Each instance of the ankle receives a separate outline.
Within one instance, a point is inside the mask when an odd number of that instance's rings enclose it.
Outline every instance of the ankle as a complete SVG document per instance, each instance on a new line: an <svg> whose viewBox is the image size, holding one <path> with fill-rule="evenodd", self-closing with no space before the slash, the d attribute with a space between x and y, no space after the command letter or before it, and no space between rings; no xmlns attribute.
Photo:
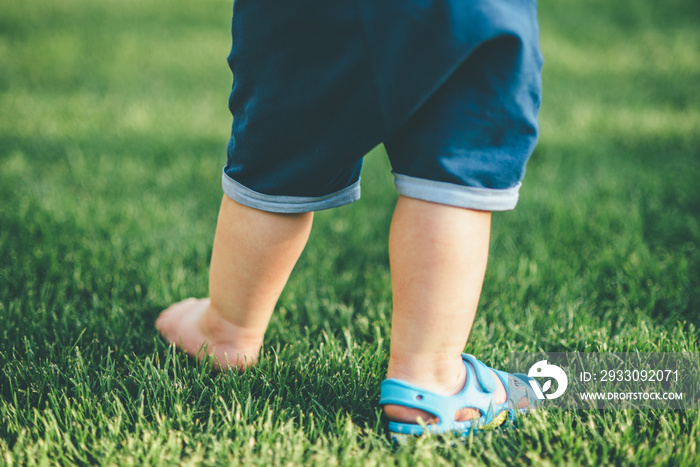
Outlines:
<svg viewBox="0 0 700 467"><path fill-rule="evenodd" d="M238 325L230 320L216 307L210 303L204 313L201 323L202 332L219 343L230 343L247 355L257 358L260 348L262 344L265 330L250 329Z"/></svg>
<svg viewBox="0 0 700 467"><path fill-rule="evenodd" d="M467 376L466 369L460 354L455 358L448 358L415 354L409 355L401 354L397 355L391 354L386 378L394 378L442 395L454 395L461 391L465 385Z"/></svg>

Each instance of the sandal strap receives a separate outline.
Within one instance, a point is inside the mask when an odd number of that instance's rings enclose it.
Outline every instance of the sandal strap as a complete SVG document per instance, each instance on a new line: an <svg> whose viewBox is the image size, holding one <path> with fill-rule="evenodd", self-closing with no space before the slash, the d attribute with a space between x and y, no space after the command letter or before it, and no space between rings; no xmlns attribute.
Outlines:
<svg viewBox="0 0 700 467"><path fill-rule="evenodd" d="M437 416L440 421L434 428L441 431L453 428L458 424L464 424L468 422L456 422L455 415L460 408L474 408L479 410L483 416L479 420L480 424L489 423L495 415L501 412L503 404L494 405L493 396L496 389L496 383L490 370L487 366L470 354L461 354L467 373L467 379L464 389L459 393L453 396L444 396L397 379L387 379L381 383L381 392L380 405L394 404L422 410Z"/></svg>
<svg viewBox="0 0 700 467"><path fill-rule="evenodd" d="M497 387L496 382L491 371L492 369L488 367L482 362L472 355L464 353L462 355L463 360L468 361L475 370L477 379L483 391L490 393L496 392Z"/></svg>

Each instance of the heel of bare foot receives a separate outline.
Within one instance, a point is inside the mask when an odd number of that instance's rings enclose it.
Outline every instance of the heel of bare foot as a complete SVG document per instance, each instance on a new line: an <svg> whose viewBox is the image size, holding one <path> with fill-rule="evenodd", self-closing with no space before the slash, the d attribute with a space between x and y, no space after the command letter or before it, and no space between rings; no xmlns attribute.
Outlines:
<svg viewBox="0 0 700 467"><path fill-rule="evenodd" d="M215 369L235 368L242 370L254 364L257 360L263 336L240 327L224 319L220 313L212 307L209 299L189 298L174 304L162 311L155 324L161 335L169 342L196 359L201 360L205 357L204 352L213 357Z"/></svg>

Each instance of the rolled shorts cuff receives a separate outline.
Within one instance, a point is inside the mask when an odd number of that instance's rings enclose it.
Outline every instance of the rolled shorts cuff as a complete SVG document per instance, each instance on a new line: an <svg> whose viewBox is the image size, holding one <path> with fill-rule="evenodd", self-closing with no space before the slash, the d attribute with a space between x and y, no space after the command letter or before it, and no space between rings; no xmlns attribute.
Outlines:
<svg viewBox="0 0 700 467"><path fill-rule="evenodd" d="M399 194L409 197L431 202L470 209L488 211L504 211L514 209L518 202L521 183L513 187L505 189L496 189L464 186L451 183L418 178L400 174L394 173L395 186Z"/></svg>
<svg viewBox="0 0 700 467"><path fill-rule="evenodd" d="M313 197L270 195L257 192L232 179L224 172L222 176L222 187L225 194L233 200L243 205L264 211L280 213L299 213L316 211L343 206L351 203L360 199L360 180L345 188L325 196Z"/></svg>

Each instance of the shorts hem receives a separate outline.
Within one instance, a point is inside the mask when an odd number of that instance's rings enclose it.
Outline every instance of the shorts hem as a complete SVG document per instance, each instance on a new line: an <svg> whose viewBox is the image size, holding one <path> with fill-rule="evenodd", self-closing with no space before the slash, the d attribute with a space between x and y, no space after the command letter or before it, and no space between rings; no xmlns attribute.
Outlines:
<svg viewBox="0 0 700 467"><path fill-rule="evenodd" d="M505 211L514 209L518 202L521 183L513 187L504 189L497 189L465 186L456 184L425 179L394 173L395 186L400 195L440 204L485 211Z"/></svg>
<svg viewBox="0 0 700 467"><path fill-rule="evenodd" d="M310 212L339 207L360 200L360 180L345 188L325 196L313 197L274 195L269 195L257 192L232 179L224 172L222 176L222 187L225 194L230 198L240 204L263 211L279 213L299 213Z"/></svg>

